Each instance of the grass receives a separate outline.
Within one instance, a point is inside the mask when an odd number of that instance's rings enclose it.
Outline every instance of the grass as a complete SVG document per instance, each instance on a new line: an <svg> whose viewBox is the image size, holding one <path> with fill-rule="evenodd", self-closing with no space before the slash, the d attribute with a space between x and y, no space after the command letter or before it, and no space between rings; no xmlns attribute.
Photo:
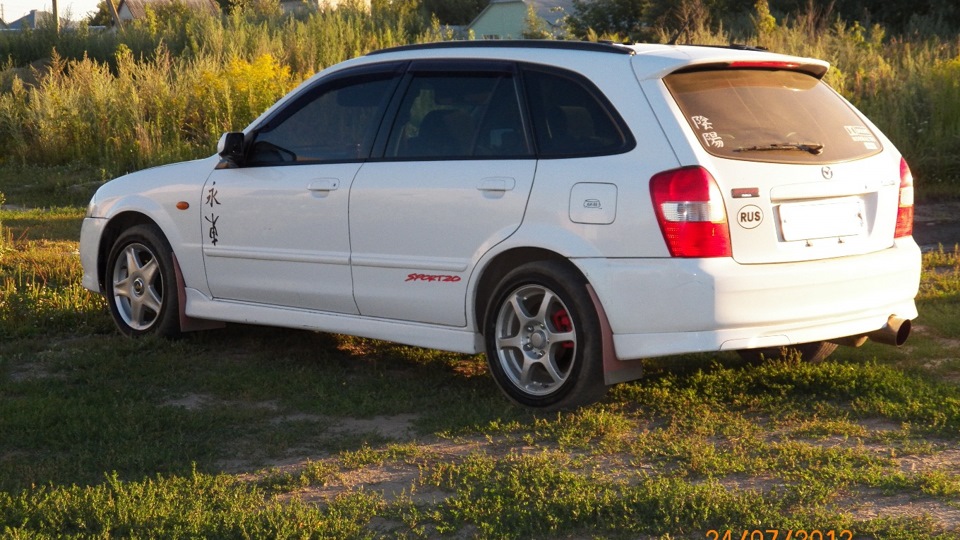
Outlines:
<svg viewBox="0 0 960 540"><path fill-rule="evenodd" d="M960 303L960 251L945 249L925 254L917 333L901 350L868 343L861 349L842 348L827 362L814 366L787 359L754 366L731 354L703 354L648 361L646 379L615 387L603 402L571 413L535 414L510 406L491 382L482 359L344 336L236 325L174 341L123 339L114 330L101 298L80 289L76 244L83 207L97 176L64 169L33 170L31 185L15 190L17 172L0 170L0 188L14 207L0 211L4 239L0 254L0 538L189 537L436 538L713 538L708 532L773 530L851 531L857 539L957 539L960 502L960 363L956 355Z"/></svg>

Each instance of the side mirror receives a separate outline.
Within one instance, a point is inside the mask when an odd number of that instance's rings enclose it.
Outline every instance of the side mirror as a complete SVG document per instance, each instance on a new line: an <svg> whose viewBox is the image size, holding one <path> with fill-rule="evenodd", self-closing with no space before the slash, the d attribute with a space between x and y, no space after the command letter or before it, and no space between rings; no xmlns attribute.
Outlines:
<svg viewBox="0 0 960 540"><path fill-rule="evenodd" d="M242 162L243 154L244 134L241 132L229 132L223 134L219 140L217 146L218 155L224 160L233 165L238 165Z"/></svg>

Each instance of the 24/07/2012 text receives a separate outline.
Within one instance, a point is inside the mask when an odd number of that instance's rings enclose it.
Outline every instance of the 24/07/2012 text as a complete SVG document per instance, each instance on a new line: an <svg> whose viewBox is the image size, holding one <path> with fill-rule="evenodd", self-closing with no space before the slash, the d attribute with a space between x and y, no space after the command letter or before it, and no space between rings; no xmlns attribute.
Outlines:
<svg viewBox="0 0 960 540"><path fill-rule="evenodd" d="M785 530L773 529L761 530L757 529L739 531L727 530L723 531L708 530L704 537L709 540L853 540L853 533L848 530L837 531L833 530L821 530L817 529L809 530Z"/></svg>

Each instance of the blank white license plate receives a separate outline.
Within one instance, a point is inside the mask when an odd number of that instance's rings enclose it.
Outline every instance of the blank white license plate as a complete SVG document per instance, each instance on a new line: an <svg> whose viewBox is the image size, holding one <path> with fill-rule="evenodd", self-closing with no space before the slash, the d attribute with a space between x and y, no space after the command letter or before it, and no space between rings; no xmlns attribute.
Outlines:
<svg viewBox="0 0 960 540"><path fill-rule="evenodd" d="M779 210L782 234L785 241L791 241L854 236L861 234L865 228L865 214L863 202L859 199L844 199L838 201L784 204L780 205Z"/></svg>

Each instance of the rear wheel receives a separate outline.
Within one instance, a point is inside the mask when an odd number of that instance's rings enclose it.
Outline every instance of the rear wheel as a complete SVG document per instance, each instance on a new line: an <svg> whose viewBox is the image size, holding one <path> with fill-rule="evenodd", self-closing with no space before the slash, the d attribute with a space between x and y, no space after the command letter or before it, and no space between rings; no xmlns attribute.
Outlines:
<svg viewBox="0 0 960 540"><path fill-rule="evenodd" d="M830 342L820 341L780 347L741 350L737 351L744 360L753 363L758 363L763 359L772 360L789 358L797 353L802 361L809 363L819 363L823 361L832 354L838 345Z"/></svg>
<svg viewBox="0 0 960 540"><path fill-rule="evenodd" d="M567 409L590 403L601 398L607 390L603 381L601 339L598 319L583 278L567 265L552 261L526 264L509 273L499 284L487 314L484 327L488 361L494 378L501 389L510 399L524 406L547 409Z"/></svg>
<svg viewBox="0 0 960 540"><path fill-rule="evenodd" d="M112 248L107 263L107 273L106 294L112 316L119 329L126 335L135 337L151 333L171 338L179 335L179 308L172 257L172 250L160 231L153 225L138 225L128 229L119 235Z"/></svg>

